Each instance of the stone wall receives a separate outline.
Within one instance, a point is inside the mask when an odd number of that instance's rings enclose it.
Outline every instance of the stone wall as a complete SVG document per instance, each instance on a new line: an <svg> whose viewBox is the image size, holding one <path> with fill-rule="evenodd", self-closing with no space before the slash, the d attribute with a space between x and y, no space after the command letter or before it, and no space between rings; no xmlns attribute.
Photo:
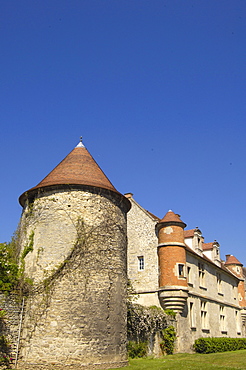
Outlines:
<svg viewBox="0 0 246 370"><path fill-rule="evenodd" d="M155 305L159 306L159 302L157 293L158 287L158 259L157 250L158 240L155 231L156 220L150 214L137 204L133 198L128 198L131 202L132 206L127 215L128 254L128 276L133 286L137 293L142 293L137 303L145 305ZM138 259L142 255L144 259L144 270L139 270Z"/></svg>
<svg viewBox="0 0 246 370"><path fill-rule="evenodd" d="M121 196L102 189L82 187L62 190L51 190L42 194L24 209L21 225L22 252L27 249L31 234L33 237L33 246L25 258L25 270L28 277L33 279L34 285L26 305L21 341L21 346L18 366L25 369L34 368L62 368L76 369L83 366L90 368L107 368L127 365L126 345L126 209Z"/></svg>
<svg viewBox="0 0 246 370"><path fill-rule="evenodd" d="M0 321L0 335L5 337L10 345L9 351L9 357L16 358L16 352L18 345L18 335L21 321L22 299L18 295L14 294L6 294L2 291L0 294L0 308L6 312L6 315Z"/></svg>
<svg viewBox="0 0 246 370"><path fill-rule="evenodd" d="M181 352L191 352L194 341L201 337L244 337L245 333L241 318L240 309L237 292L237 279L232 276L221 269L217 268L214 264L198 258L192 254L187 253L187 265L190 269L189 276L189 290L187 304L182 314L178 316L179 346L178 350ZM203 263L204 271L203 285L199 279L198 263ZM217 281L217 273L220 273L221 281L220 287ZM186 330L182 330L185 326Z"/></svg>

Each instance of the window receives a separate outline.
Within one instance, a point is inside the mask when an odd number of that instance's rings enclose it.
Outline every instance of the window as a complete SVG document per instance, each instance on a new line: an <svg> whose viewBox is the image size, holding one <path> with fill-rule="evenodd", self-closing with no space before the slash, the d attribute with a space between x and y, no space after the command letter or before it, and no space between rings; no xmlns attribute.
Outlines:
<svg viewBox="0 0 246 370"><path fill-rule="evenodd" d="M185 276L185 269L184 264L178 264L178 274L179 278L184 278Z"/></svg>
<svg viewBox="0 0 246 370"><path fill-rule="evenodd" d="M203 301L201 301L201 326L202 330L206 330L208 329L208 325L207 308L207 302Z"/></svg>
<svg viewBox="0 0 246 370"><path fill-rule="evenodd" d="M144 270L144 256L139 256L138 259L138 270L140 271Z"/></svg>
<svg viewBox="0 0 246 370"><path fill-rule="evenodd" d="M217 282L217 286L218 294L222 294L222 290L221 277L220 273L216 273Z"/></svg>
<svg viewBox="0 0 246 370"><path fill-rule="evenodd" d="M188 266L187 269L187 280L188 284L191 284L191 267Z"/></svg>
<svg viewBox="0 0 246 370"><path fill-rule="evenodd" d="M241 333L241 327L240 320L240 316L238 311L235 311L235 316L236 326L237 334L240 335Z"/></svg>
<svg viewBox="0 0 246 370"><path fill-rule="evenodd" d="M222 333L228 333L226 332L226 328L225 317L224 306L220 306L220 315L219 319L220 325L220 329Z"/></svg>
<svg viewBox="0 0 246 370"><path fill-rule="evenodd" d="M200 263L198 263L199 279L199 283L200 287L204 287L205 285L205 275L204 264Z"/></svg>
<svg viewBox="0 0 246 370"><path fill-rule="evenodd" d="M190 324L191 328L195 329L195 323L194 308L194 303L192 302L190 302L190 313L189 311L190 317Z"/></svg>

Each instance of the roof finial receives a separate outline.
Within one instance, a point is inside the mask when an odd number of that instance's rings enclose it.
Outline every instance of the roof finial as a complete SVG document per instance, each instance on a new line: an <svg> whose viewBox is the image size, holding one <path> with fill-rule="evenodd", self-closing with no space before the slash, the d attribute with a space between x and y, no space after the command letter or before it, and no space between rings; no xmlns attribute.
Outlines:
<svg viewBox="0 0 246 370"><path fill-rule="evenodd" d="M82 136L80 136L80 141L76 147L76 148L80 147L84 148L85 147L82 142Z"/></svg>

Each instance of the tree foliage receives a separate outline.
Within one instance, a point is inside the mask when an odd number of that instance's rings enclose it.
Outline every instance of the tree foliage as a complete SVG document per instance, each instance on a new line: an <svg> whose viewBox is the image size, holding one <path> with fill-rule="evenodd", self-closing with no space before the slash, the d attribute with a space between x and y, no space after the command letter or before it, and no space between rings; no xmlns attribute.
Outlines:
<svg viewBox="0 0 246 370"><path fill-rule="evenodd" d="M18 279L18 266L16 252L16 245L14 237L10 243L0 243L0 290L7 292L13 290L17 283Z"/></svg>

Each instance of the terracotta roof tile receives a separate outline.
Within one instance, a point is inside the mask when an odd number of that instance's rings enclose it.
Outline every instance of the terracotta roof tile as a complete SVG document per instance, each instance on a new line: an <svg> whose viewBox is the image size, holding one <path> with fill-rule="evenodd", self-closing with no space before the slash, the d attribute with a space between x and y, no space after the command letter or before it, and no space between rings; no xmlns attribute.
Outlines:
<svg viewBox="0 0 246 370"><path fill-rule="evenodd" d="M192 229L190 230L184 230L184 238L187 238L194 237L194 233L196 229Z"/></svg>
<svg viewBox="0 0 246 370"><path fill-rule="evenodd" d="M81 142L37 185L21 195L19 199L22 206L26 197L26 193L35 191L37 189L57 185L85 185L107 189L120 194L115 188L110 181L84 146Z"/></svg>
<svg viewBox="0 0 246 370"><path fill-rule="evenodd" d="M209 242L211 243L203 243L202 246L203 250L209 250L213 249L214 242Z"/></svg>
<svg viewBox="0 0 246 370"><path fill-rule="evenodd" d="M166 213L166 214L160 221L160 223L167 223L171 222L184 224L182 226L182 227L186 227L186 224L181 220L179 215L170 210Z"/></svg>
<svg viewBox="0 0 246 370"><path fill-rule="evenodd" d="M200 256L192 249L188 246L186 245L185 247L187 251L196 256L206 261L215 266L217 267L215 268L221 268L221 269L234 277L236 277L238 280L238 277L234 274L227 268L225 267L223 263L221 263L221 267L218 266L204 254L201 256Z"/></svg>
<svg viewBox="0 0 246 370"><path fill-rule="evenodd" d="M235 256L231 255L226 255L226 260L225 265L235 264L237 265L241 265L242 267L242 264Z"/></svg>

